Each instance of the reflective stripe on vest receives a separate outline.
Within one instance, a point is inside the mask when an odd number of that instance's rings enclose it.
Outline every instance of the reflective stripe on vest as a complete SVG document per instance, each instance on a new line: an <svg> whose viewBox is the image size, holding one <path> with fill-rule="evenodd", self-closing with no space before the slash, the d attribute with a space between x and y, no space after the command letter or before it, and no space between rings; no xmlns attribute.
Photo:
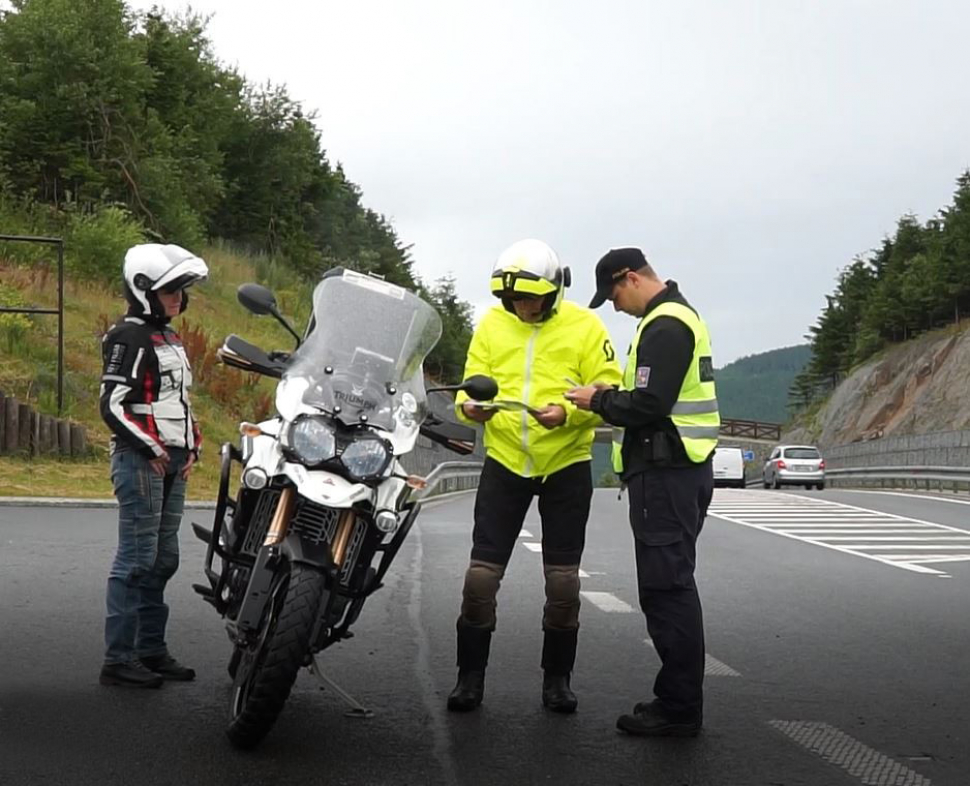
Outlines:
<svg viewBox="0 0 970 786"><path fill-rule="evenodd" d="M712 376L710 338L704 321L687 306L674 302L665 302L656 307L639 323L629 351L621 389L629 391L634 389L638 345L643 331L648 324L658 317L667 316L677 318L691 330L694 338L694 352L670 417L684 446L688 458L697 464L705 461L716 447L720 426L720 418L713 379L701 380L702 368L706 376ZM614 470L618 475L623 472L622 449L624 429L614 427L612 457Z"/></svg>

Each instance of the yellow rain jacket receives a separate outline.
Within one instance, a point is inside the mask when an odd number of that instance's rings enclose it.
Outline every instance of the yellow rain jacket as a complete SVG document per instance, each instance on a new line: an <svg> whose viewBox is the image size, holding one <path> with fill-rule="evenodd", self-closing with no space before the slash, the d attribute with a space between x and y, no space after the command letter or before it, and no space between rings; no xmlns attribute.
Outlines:
<svg viewBox="0 0 970 786"><path fill-rule="evenodd" d="M497 400L519 401L537 409L553 404L561 405L567 414L565 424L548 430L526 411L500 410L484 425L484 442L487 455L522 477L545 477L575 463L590 459L594 430L603 421L595 413L580 410L563 397L563 393L575 386L601 382L611 386L622 384L622 375L608 332L599 317L590 310L564 300L555 314L543 322L528 325L499 304L487 312L472 335L463 378L478 374L490 375L498 384ZM469 397L460 392L455 400L458 417L468 423L461 406Z"/></svg>

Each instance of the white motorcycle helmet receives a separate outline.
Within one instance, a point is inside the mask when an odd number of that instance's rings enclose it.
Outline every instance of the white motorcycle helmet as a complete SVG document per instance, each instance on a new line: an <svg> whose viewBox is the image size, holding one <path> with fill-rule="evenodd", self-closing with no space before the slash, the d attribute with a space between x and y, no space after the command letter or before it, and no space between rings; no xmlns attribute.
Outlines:
<svg viewBox="0 0 970 786"><path fill-rule="evenodd" d="M530 297L545 296L543 307L543 318L547 319L556 313L562 301L565 288L571 284L570 269L561 265L557 254L550 246L539 240L527 239L516 242L500 254L493 269L491 280L491 293L501 299L506 310L515 313L512 301L523 296Z"/></svg>
<svg viewBox="0 0 970 786"><path fill-rule="evenodd" d="M172 292L185 289L195 283L206 280L209 270L203 260L180 246L156 244L140 244L130 248L125 255L123 270L126 297L134 313L159 318L164 317L165 313L157 297L158 291ZM180 314L188 305L188 293L184 292Z"/></svg>

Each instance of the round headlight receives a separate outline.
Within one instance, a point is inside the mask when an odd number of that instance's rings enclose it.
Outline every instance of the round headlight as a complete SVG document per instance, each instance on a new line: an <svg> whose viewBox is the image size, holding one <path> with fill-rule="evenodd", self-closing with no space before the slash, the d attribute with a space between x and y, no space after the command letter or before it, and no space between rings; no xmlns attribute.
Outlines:
<svg viewBox="0 0 970 786"><path fill-rule="evenodd" d="M377 475L384 469L390 457L388 449L382 441L373 438L357 440L348 445L341 455L341 461L351 475L356 478L363 479Z"/></svg>
<svg viewBox="0 0 970 786"><path fill-rule="evenodd" d="M332 458L335 454L335 437L332 429L322 418L306 417L297 421L292 428L289 441L290 447L305 464L314 465Z"/></svg>
<svg viewBox="0 0 970 786"><path fill-rule="evenodd" d="M268 484L268 475L260 468L255 467L245 470L242 476L242 481L245 486L256 491L263 488Z"/></svg>

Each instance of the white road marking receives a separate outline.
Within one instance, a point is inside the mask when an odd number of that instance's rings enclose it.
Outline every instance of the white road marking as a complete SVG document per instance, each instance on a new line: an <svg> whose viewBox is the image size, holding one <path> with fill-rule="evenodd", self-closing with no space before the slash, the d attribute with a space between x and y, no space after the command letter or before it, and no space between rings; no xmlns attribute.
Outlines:
<svg viewBox="0 0 970 786"><path fill-rule="evenodd" d="M930 494L923 494L894 491L887 491L868 489L864 490L860 489L839 489L839 491L864 494L878 494L888 496L894 496L905 497L922 500L929 500L962 505L970 505L970 500L958 499Z"/></svg>
<svg viewBox="0 0 970 786"><path fill-rule="evenodd" d="M710 655L706 653L705 658L705 676L712 676L741 677L740 673L724 663ZM643 642L655 650L655 648L651 639L647 638Z"/></svg>
<svg viewBox="0 0 970 786"><path fill-rule="evenodd" d="M912 542L916 541L931 542L958 541L970 541L967 537L961 537L944 535L932 536L909 537L897 535L895 536L873 535L870 533L857 533L853 535L834 535L831 533L820 533L825 535L825 541L897 541ZM944 548L953 548L953 546L944 546ZM813 537L807 539L816 539Z"/></svg>
<svg viewBox="0 0 970 786"><path fill-rule="evenodd" d="M518 538L532 538L533 536L531 532L525 529L521 529Z"/></svg>
<svg viewBox="0 0 970 786"><path fill-rule="evenodd" d="M522 545L534 553L541 553L542 549L542 546L540 542L523 541L521 545ZM590 574L580 568L579 573L579 578L590 578ZM527 537L532 537L527 531L523 531ZM595 575L604 575L606 574L599 573Z"/></svg>
<svg viewBox="0 0 970 786"><path fill-rule="evenodd" d="M635 611L631 606L611 593L605 592L581 591L581 596L603 611L611 613L631 613Z"/></svg>
<svg viewBox="0 0 970 786"><path fill-rule="evenodd" d="M970 531L913 518L871 510L815 497L754 490L736 491L718 489L708 514L728 521L844 553L862 557L913 572L949 578L949 574L927 566L940 562L970 561Z"/></svg>
<svg viewBox="0 0 970 786"><path fill-rule="evenodd" d="M769 724L796 743L835 765L866 786L931 786L930 779L877 751L836 728L821 722L773 720Z"/></svg>

